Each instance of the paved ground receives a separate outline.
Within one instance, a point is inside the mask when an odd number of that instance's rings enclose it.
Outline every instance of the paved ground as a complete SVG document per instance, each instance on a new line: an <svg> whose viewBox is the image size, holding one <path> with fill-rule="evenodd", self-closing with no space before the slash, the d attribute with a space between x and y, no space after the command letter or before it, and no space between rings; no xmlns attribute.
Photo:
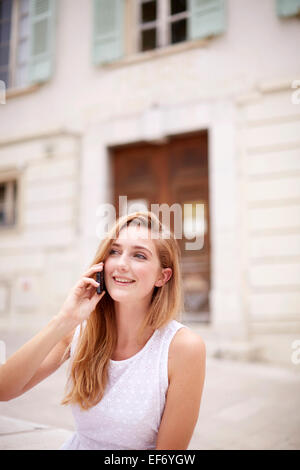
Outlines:
<svg viewBox="0 0 300 470"><path fill-rule="evenodd" d="M246 363L208 357L206 379L199 418L189 449L300 449L300 367L290 370L257 363ZM57 372L24 395L9 402L0 402L0 449L58 449L73 431L73 420L69 407L61 406L60 401L62 397L66 380L67 364L64 364ZM7 343L7 357L32 336L31 332L22 330L17 333L1 331L1 339Z"/></svg>

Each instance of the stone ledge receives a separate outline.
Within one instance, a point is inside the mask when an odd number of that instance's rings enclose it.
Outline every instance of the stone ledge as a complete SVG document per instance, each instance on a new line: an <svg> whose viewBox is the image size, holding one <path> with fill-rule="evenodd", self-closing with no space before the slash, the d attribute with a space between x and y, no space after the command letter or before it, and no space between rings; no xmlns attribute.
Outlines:
<svg viewBox="0 0 300 470"><path fill-rule="evenodd" d="M70 431L64 429L51 427L46 425L4 416L0 416L0 450L58 450L62 445L73 433Z"/></svg>

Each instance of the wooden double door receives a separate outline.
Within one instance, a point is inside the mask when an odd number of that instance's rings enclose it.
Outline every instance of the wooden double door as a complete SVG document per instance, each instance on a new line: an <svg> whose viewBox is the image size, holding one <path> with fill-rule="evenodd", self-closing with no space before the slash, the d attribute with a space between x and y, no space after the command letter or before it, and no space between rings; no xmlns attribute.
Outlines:
<svg viewBox="0 0 300 470"><path fill-rule="evenodd" d="M119 205L119 196L126 196L128 212L145 208L151 211L151 204L166 204L170 206L179 204L182 209L182 236L177 238L181 251L181 265L183 277L185 308L185 314L183 318L205 322L209 322L210 262L210 241L208 167L208 134L206 130L197 133L167 138L167 143L157 144L142 143L110 148L114 194L114 202L118 218L122 211ZM170 228L174 231L174 218L171 211Z"/></svg>

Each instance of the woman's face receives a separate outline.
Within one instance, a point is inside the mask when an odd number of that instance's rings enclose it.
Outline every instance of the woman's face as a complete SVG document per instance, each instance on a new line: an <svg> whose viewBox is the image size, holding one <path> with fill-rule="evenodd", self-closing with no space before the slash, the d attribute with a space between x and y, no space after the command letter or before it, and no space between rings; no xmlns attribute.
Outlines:
<svg viewBox="0 0 300 470"><path fill-rule="evenodd" d="M151 298L154 287L163 285L171 277L172 271L170 268L162 269L156 251L155 242L149 237L150 231L144 227L138 227L130 226L121 230L117 239L113 241L108 256L105 261L104 268L104 276L106 288L112 299L119 302L126 301L143 299L147 297Z"/></svg>

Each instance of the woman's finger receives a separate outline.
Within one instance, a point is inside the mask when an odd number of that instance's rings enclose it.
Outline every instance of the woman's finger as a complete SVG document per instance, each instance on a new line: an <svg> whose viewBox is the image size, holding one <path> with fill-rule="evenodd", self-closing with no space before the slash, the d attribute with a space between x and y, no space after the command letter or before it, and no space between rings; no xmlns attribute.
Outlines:
<svg viewBox="0 0 300 470"><path fill-rule="evenodd" d="M99 283L92 278L88 277L82 277L79 282L78 288L79 287L84 287L88 285L93 285L94 287L98 287L99 285Z"/></svg>
<svg viewBox="0 0 300 470"><path fill-rule="evenodd" d="M93 274L98 271L102 271L103 267L103 262L100 263L95 265L93 265L93 266L89 268L89 270L84 273L83 276L87 277Z"/></svg>

